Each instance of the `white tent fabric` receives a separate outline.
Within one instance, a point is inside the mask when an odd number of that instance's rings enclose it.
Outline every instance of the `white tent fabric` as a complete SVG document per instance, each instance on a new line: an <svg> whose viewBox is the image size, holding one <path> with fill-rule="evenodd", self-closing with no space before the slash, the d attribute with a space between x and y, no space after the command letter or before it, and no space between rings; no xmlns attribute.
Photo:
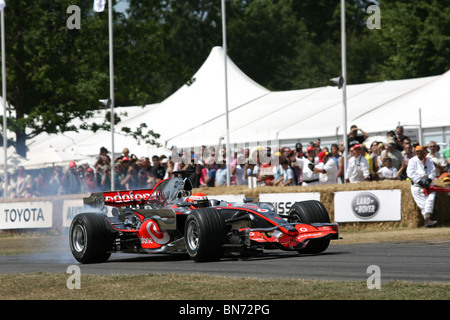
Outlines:
<svg viewBox="0 0 450 320"><path fill-rule="evenodd" d="M378 105L356 119L361 125L367 127L370 131L392 129L399 120L404 124L418 125L419 121L419 109L421 109L422 124L422 128L450 127L450 71L448 71L440 76L421 78L425 81L419 86L407 94L399 95L394 99L386 103ZM376 119L384 119L377 123ZM417 79L418 83L421 80Z"/></svg>
<svg viewBox="0 0 450 320"><path fill-rule="evenodd" d="M58 134L51 134L43 133L31 139L26 143L30 151L28 152L27 157L30 158L47 148L53 148L54 150L61 151L88 156L98 155L99 149L104 145L111 144L111 134L109 139L104 139L100 144L96 146L95 150L87 150L80 150L76 147L83 141L92 139L96 136L101 134L104 130L100 130L96 133L85 130L80 130L76 132L71 131ZM142 107L119 107L114 111L125 120L140 115L143 109ZM86 121L89 124L97 123L99 124L104 122L107 110L101 110L95 111L93 117ZM78 127L82 122L76 118L69 124Z"/></svg>
<svg viewBox="0 0 450 320"><path fill-rule="evenodd" d="M226 110L225 99L224 60L222 47L214 47L207 59L192 78L193 83L184 85L172 95L160 103L158 107L143 113L141 118L131 121L127 121L127 125L136 126L143 121L156 132L162 135L160 140L164 146L170 148L173 144L172 142L194 128L201 127L213 119L224 115ZM228 107L230 111L238 108L271 92L252 80L247 76L227 57L228 99ZM223 123L216 128L225 128L226 124L224 117ZM215 135L214 144L219 136Z"/></svg>
<svg viewBox="0 0 450 320"><path fill-rule="evenodd" d="M273 92L229 112L231 139L232 143L259 142L269 142L282 140L309 139L342 136L343 112L342 91L332 87L317 88L279 92ZM371 117L370 113L377 109L417 90L430 83L434 82L438 77L428 77L424 78L353 85L347 86L347 116L348 126L354 123L369 132L375 132L395 129L399 121L403 123L411 117L407 111L403 116L392 117L388 114ZM225 123L225 114L197 128L193 128L183 135L171 140L171 144L182 147L197 146L202 143L207 144L216 143L217 137L225 134L225 127L220 125ZM361 121L362 117L368 120L368 123Z"/></svg>
<svg viewBox="0 0 450 320"><path fill-rule="evenodd" d="M13 173L17 167L22 165L24 167L28 165L28 160L25 158L17 154L14 146L9 146L7 152L7 166L8 172ZM0 152L0 171L3 175L4 169L4 162L5 164L4 156L4 152Z"/></svg>
<svg viewBox="0 0 450 320"><path fill-rule="evenodd" d="M370 115L373 111L393 101L399 97L410 94L419 88L433 81L434 77L416 79L389 81L368 84L352 85L347 86L347 129L349 130L350 125L355 124L359 127L370 133L390 130L394 130L399 122L404 123L408 119L404 117L407 113L397 116L391 116L390 110L384 114ZM310 138L330 137L338 135L342 136L343 116L342 92L338 90L339 96L330 107L281 130L279 139L291 139L296 133L299 137ZM363 116L369 121L361 121Z"/></svg>
<svg viewBox="0 0 450 320"><path fill-rule="evenodd" d="M179 148L198 147L202 145L216 146L220 138L226 135L225 102L224 60L222 47L215 47L189 83L160 103L139 107L116 108L116 111L127 110L128 116L122 117L123 121L115 126L115 152L120 153L125 146L138 156L151 156L155 154L167 154L170 147L175 145ZM316 138L336 140L337 136L342 136L343 113L342 91L334 87L325 87L275 92L270 91L255 82L247 76L227 57L228 77L228 97L230 132L230 143L262 144L269 141L308 141ZM418 108L422 113L422 125L423 129L441 127L450 130L450 118L448 114L450 107L450 71L440 76L352 85L347 85L347 128L354 123L371 135L395 129L398 123L405 125L415 125L419 123ZM66 133L62 135L50 135L42 134L29 142L29 161L49 146L55 150L86 157L95 157L102 146L111 149L111 132L100 131L96 133L81 131L77 133ZM122 127L136 128L142 123L146 123L148 127L161 135L159 141L165 148L155 149L120 133ZM91 121L103 121L104 113L100 113Z"/></svg>
<svg viewBox="0 0 450 320"><path fill-rule="evenodd" d="M30 157L25 166L27 170L28 169L37 169L45 167L52 167L56 165L67 166L69 162L74 161L79 165L81 165L81 161L87 161L86 156L78 155L64 151L58 151L52 148L48 148L41 150L41 152Z"/></svg>

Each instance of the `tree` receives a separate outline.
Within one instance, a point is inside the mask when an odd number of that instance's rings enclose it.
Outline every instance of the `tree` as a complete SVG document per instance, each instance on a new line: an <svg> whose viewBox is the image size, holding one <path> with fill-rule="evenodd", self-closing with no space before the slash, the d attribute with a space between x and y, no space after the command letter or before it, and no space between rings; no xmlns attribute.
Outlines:
<svg viewBox="0 0 450 320"><path fill-rule="evenodd" d="M41 0L28 3L21 1L10 1L5 9L6 27L6 50L8 99L10 106L8 129L14 132L16 136L14 144L19 155L26 156L26 140L44 132L52 134L80 129L68 124L73 118L84 120L92 116L94 110L99 108L99 100L109 96L108 30L107 13L92 14L92 0L82 0L78 2L81 16L81 29L67 29L66 21L69 17L66 11L68 6L72 4L70 0ZM157 30L150 30L155 36L146 38L145 45L140 41L144 33L149 31L149 27L133 30L131 24L126 25L124 16L116 13L114 17L115 25L115 47L117 74L115 81L117 90L116 104L142 104L162 98L161 89L165 85L161 78L165 69L158 69L164 59L158 47L162 33ZM109 128L108 118L104 123L82 128L95 131L99 128ZM151 72L159 70L156 76ZM142 133L142 127L137 129ZM129 129L131 135L134 129ZM150 42L156 45L149 46Z"/></svg>
<svg viewBox="0 0 450 320"><path fill-rule="evenodd" d="M42 1L29 2L17 1L8 2L5 12L6 25L5 30L6 37L7 87L11 115L8 120L8 129L14 132L16 136L15 144L17 152L21 155L26 156L26 139L33 137L43 132L54 133L77 129L68 125L71 119L78 117L82 119L89 115L88 110L92 110L98 104L98 100L104 93L102 82L106 79L104 71L97 68L88 73L83 68L83 56L78 50L79 37L85 36L81 31L68 29L66 23L69 16L66 11L71 2L66 0ZM82 23L88 20L88 10L81 10ZM91 0L81 0L82 7L92 6ZM96 81L101 85L96 85L91 82ZM97 72L99 76L91 76Z"/></svg>
<svg viewBox="0 0 450 320"><path fill-rule="evenodd" d="M398 1L380 1L382 21L382 28L375 33L369 33L379 44L386 56L385 60L379 65L380 71L380 79L399 79L428 76L440 74L450 69L450 23L448 19L450 8L448 2L432 0L433 1L414 1L410 2Z"/></svg>
<svg viewBox="0 0 450 320"><path fill-rule="evenodd" d="M246 73L257 82L273 90L286 90L293 87L292 79L292 64L298 52L297 48L301 48L305 45L307 32L304 23L297 19L292 7L295 0L256 0L248 2L235 0L231 4L228 26L228 39L230 56L242 69Z"/></svg>

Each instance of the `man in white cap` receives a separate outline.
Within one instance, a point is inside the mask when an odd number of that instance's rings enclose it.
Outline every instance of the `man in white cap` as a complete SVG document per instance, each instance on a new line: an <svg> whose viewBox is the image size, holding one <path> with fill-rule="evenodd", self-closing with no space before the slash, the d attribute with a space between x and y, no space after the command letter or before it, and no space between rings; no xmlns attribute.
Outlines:
<svg viewBox="0 0 450 320"><path fill-rule="evenodd" d="M412 183L411 190L414 199L417 205L420 209L425 221L425 227L431 227L436 225L437 221L432 220L431 217L433 212L436 193L435 192L425 193L423 189L428 189L432 184L436 176L436 172L434 164L432 160L426 156L427 152L426 147L418 146L414 149L416 155L409 160L407 170L407 175L410 179Z"/></svg>
<svg viewBox="0 0 450 320"><path fill-rule="evenodd" d="M367 160L363 154L362 146L356 143L351 149L352 156L348 162L348 166L347 170L345 174L346 182L355 183L367 181L370 181L370 175L369 166Z"/></svg>
<svg viewBox="0 0 450 320"><path fill-rule="evenodd" d="M314 172L311 168L314 168L315 165L318 164L318 159L316 156L316 152L314 146L309 146L307 149L307 156L304 158L297 158L293 164L301 168L303 173L303 181L302 186L316 185L320 184L319 183L319 174Z"/></svg>

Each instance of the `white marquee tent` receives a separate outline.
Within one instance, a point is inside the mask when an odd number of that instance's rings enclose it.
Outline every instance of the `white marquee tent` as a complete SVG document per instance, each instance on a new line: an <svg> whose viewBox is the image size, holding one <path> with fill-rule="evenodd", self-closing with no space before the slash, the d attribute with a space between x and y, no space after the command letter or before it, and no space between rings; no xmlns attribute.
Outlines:
<svg viewBox="0 0 450 320"><path fill-rule="evenodd" d="M186 84L172 95L160 103L139 107L129 107L115 108L119 112L125 111L129 114L122 117L123 121L115 127L115 149L118 154L125 147L138 156L151 156L155 154L168 153L168 148L174 145L178 147L197 147L203 145L216 146L220 137L226 135L224 63L222 48L216 46L193 77L190 85ZM293 146L296 141L306 142L319 137L324 141L336 141L342 137L342 91L331 86L298 90L275 92L269 91L249 78L228 58L228 99L231 143L252 144L274 141L282 145ZM417 126L420 121L425 132L436 130L442 134L443 139L450 139L450 71L442 75L414 79L387 81L347 86L347 107L348 127L354 123L370 134L377 135L393 129L399 124ZM48 147L87 159L93 159L98 153L101 146L111 149L111 132L100 131L96 133L81 131L77 133L66 133L62 135L51 135L43 134L29 141L28 161L32 159ZM144 121L149 127L161 135L159 141L165 148L155 149L120 133L121 127L137 128ZM98 112L93 121L103 121L104 113ZM420 108L422 117L418 118Z"/></svg>

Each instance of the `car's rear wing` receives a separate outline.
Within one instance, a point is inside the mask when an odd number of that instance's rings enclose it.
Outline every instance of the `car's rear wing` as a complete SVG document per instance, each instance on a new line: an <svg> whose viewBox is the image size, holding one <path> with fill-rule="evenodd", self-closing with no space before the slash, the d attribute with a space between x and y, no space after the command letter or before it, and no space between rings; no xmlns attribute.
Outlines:
<svg viewBox="0 0 450 320"><path fill-rule="evenodd" d="M110 206L117 207L139 205L143 205L149 198L152 193L153 189L144 189L140 190L114 191L109 191L101 193L93 193L88 197L82 199L85 205L97 208L101 208L105 206Z"/></svg>

